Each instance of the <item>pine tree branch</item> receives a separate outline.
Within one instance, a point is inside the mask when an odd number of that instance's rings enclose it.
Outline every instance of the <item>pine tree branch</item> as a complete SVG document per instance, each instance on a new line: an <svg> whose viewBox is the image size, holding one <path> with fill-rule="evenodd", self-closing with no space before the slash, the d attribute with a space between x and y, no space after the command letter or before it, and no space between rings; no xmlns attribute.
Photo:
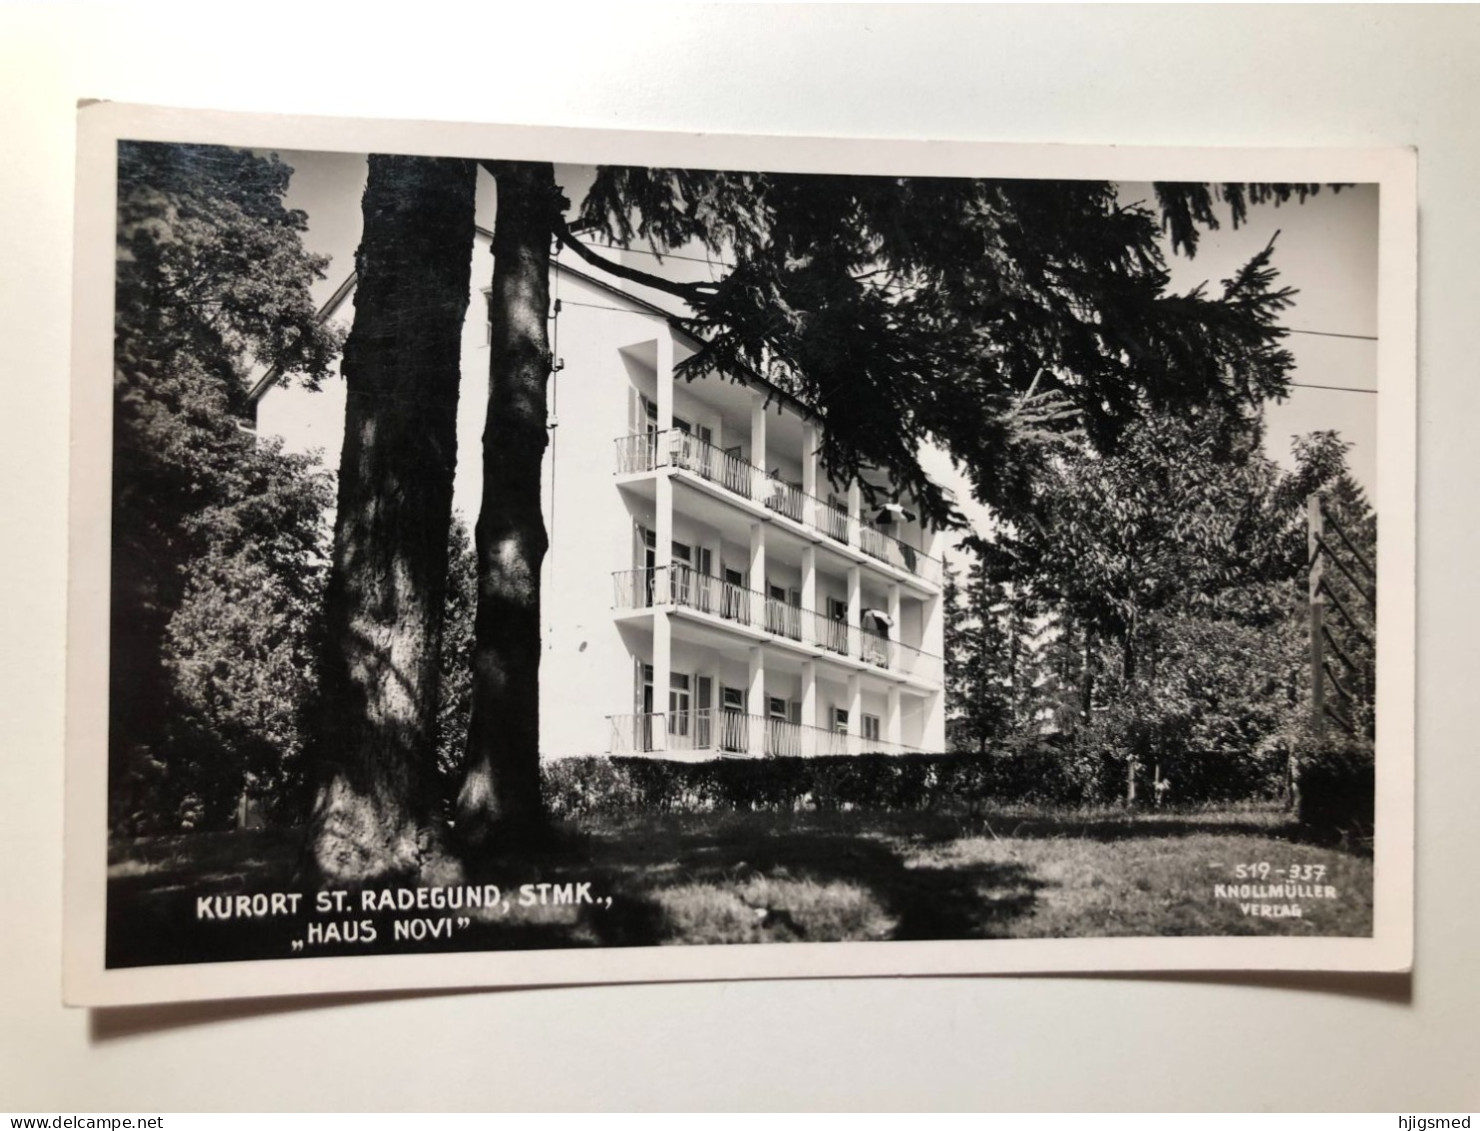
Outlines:
<svg viewBox="0 0 1480 1131"><path fill-rule="evenodd" d="M562 245L569 248L585 261L595 267L614 276L668 293L697 305L719 290L715 284L675 282L607 259L597 254L573 235L563 217L557 217L554 226L555 235Z"/></svg>

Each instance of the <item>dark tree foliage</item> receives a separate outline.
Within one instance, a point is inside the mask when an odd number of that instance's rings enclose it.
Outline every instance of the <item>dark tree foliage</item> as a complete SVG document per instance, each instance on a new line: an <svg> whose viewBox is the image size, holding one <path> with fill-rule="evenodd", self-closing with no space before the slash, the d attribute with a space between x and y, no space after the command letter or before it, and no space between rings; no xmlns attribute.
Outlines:
<svg viewBox="0 0 1480 1131"><path fill-rule="evenodd" d="M308 290L327 264L302 248L303 214L281 206L291 170L277 159L219 147L122 142L119 151L114 383L113 541L110 664L110 826L117 834L223 826L242 793L279 794L302 748L298 716L312 679L307 640L324 562L322 514L330 495L327 478L312 459L284 454L276 442L261 443L243 426L251 377L271 368L314 386L329 374L339 340L317 322Z"/></svg>
<svg viewBox="0 0 1480 1131"><path fill-rule="evenodd" d="M1060 617L1066 636L1084 633L1079 739L1124 761L1133 797L1136 765L1163 767L1195 755L1225 755L1270 766L1277 750L1288 750L1302 724L1309 683L1305 671L1305 500L1308 494L1345 480L1343 446L1333 433L1316 434L1297 444L1297 469L1286 473L1261 454L1258 428L1230 429L1224 420L1148 417L1129 433L1119 453L1106 457L1087 449L1058 461L1044 480L1032 520L980 547L995 574L1030 585ZM1079 649L1066 646L1060 663Z"/></svg>
<svg viewBox="0 0 1480 1131"><path fill-rule="evenodd" d="M934 441L950 451L971 478L975 496L1009 516L1031 503L1034 483L1056 441L1084 434L1102 450L1145 413L1210 405L1232 414L1285 391L1289 361L1276 320L1292 292L1276 288L1271 246L1223 283L1221 293L1171 294L1156 212L1118 201L1114 187L1104 183L818 176L608 168L600 170L581 213L581 224L622 245L644 238L661 251L693 240L737 265L716 283L669 285L694 310L690 323L706 344L680 367L684 375L757 371L816 408L825 426L824 464L841 481L878 466L934 520L952 519L952 508L917 463L921 442Z"/></svg>
<svg viewBox="0 0 1480 1131"><path fill-rule="evenodd" d="M947 697L948 738L952 749L985 753L1018 735L1034 732L1042 706L1039 686L1042 675L1037 608L1024 586L1008 584L992 576L979 560L970 565L964 588L956 586L954 575L945 595L947 603Z"/></svg>
<svg viewBox="0 0 1480 1131"><path fill-rule="evenodd" d="M1271 203L1277 207L1293 199L1301 203L1321 191L1320 184L1256 183L1229 183L1217 184L1174 182L1161 182L1154 187L1162 218L1162 225L1175 251L1195 255L1202 229L1216 230L1220 228L1220 206L1226 207L1232 226L1236 229L1247 221L1249 207ZM1341 185L1334 185L1331 190L1340 192Z"/></svg>

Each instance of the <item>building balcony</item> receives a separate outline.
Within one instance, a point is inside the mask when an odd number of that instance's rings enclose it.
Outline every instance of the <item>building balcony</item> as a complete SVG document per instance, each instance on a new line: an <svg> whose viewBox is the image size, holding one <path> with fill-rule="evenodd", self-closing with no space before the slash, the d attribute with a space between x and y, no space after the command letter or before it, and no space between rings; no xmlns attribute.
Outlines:
<svg viewBox="0 0 1480 1131"><path fill-rule="evenodd" d="M898 754L922 752L919 748L874 738L722 709L696 709L691 711L611 716L611 755L668 755L722 757L811 757L873 753Z"/></svg>
<svg viewBox="0 0 1480 1131"><path fill-rule="evenodd" d="M719 486L734 497L759 505L797 524L931 585L941 585L943 574L941 562L908 543L864 523L831 502L816 497L744 460L736 449L724 450L691 434L677 429L629 435L616 439L618 475L648 474L664 467L678 468Z"/></svg>
<svg viewBox="0 0 1480 1131"><path fill-rule="evenodd" d="M624 571L614 573L614 607L619 610L639 610L659 607L690 610L757 632L779 642L787 642L868 665L889 673L918 678L939 685L943 675L941 658L872 629L829 617L701 573L687 565L675 564L664 568Z"/></svg>

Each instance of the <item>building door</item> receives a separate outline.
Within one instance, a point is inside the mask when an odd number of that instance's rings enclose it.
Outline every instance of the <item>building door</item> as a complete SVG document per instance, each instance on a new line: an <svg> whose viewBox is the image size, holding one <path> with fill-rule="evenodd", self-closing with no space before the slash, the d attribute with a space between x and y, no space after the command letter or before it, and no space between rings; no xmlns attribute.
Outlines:
<svg viewBox="0 0 1480 1131"><path fill-rule="evenodd" d="M696 689L695 728L695 749L712 749L714 739L712 699L713 685L712 678L708 676L697 676L695 680Z"/></svg>
<svg viewBox="0 0 1480 1131"><path fill-rule="evenodd" d="M639 710L636 721L636 748L645 752L654 751L654 717L653 666L646 664L639 664Z"/></svg>
<svg viewBox="0 0 1480 1131"><path fill-rule="evenodd" d="M788 724L790 720L788 704L785 698L767 696L766 734L765 753L774 756L794 756L797 752L794 748L794 732Z"/></svg>
<svg viewBox="0 0 1480 1131"><path fill-rule="evenodd" d="M829 597L827 601L827 623L824 627L824 647L840 654L848 654L848 602Z"/></svg>
<svg viewBox="0 0 1480 1131"><path fill-rule="evenodd" d="M793 635L789 630L789 611L787 601L787 592L785 586L769 585L767 605L767 630L778 635Z"/></svg>
<svg viewBox="0 0 1480 1131"><path fill-rule="evenodd" d="M746 690L739 688L721 686L721 705L719 747L722 751L743 753L748 751L748 738L746 704Z"/></svg>
<svg viewBox="0 0 1480 1131"><path fill-rule="evenodd" d="M694 584L692 563L693 553L689 545L673 541L671 549L672 564L671 571L671 593L674 603L683 606L692 607L694 603Z"/></svg>
<svg viewBox="0 0 1480 1131"><path fill-rule="evenodd" d="M675 748L682 749L689 748L692 744L690 740L693 734L692 719L691 680L687 674L672 672L670 677L668 724L668 734L679 741L675 744Z"/></svg>
<svg viewBox="0 0 1480 1131"><path fill-rule="evenodd" d="M712 428L701 425L697 426L675 416L672 422L674 433L672 444L673 460L675 465L698 473L711 480L716 479Z"/></svg>
<svg viewBox="0 0 1480 1131"><path fill-rule="evenodd" d="M727 568L723 571L724 577L721 607L721 613L724 617L749 624L748 605L748 596L745 586L746 582L744 572Z"/></svg>

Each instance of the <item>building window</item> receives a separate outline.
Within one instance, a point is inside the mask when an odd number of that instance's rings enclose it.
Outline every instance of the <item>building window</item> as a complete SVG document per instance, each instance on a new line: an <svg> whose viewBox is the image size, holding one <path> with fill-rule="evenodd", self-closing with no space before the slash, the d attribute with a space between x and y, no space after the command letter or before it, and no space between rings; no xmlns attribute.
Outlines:
<svg viewBox="0 0 1480 1131"><path fill-rule="evenodd" d="M839 708L833 708L833 730L838 733L845 734L849 733L849 713L847 709Z"/></svg>
<svg viewBox="0 0 1480 1131"><path fill-rule="evenodd" d="M862 723L862 733L864 740L876 742L880 740L881 730L879 717L867 714L861 715Z"/></svg>

